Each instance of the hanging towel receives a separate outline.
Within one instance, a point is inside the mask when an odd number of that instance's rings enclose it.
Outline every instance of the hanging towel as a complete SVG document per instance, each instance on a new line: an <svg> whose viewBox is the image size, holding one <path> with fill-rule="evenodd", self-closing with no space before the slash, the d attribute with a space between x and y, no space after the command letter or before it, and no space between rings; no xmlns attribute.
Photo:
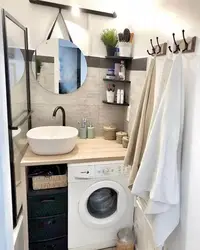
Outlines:
<svg viewBox="0 0 200 250"><path fill-rule="evenodd" d="M154 92L156 72L156 58L154 58L151 62L149 68L145 83L143 89L141 98L139 106L137 112L134 125L131 132L130 137L128 148L124 163L125 166L132 166L130 175L129 180L129 185L132 185L136 176L144 150L146 143L146 141L149 130L150 123L153 110L154 100Z"/></svg>
<svg viewBox="0 0 200 250"><path fill-rule="evenodd" d="M180 174L181 156L182 136L184 116L184 88L182 80L182 55L178 55L174 60L168 81L160 104L150 131L145 150L138 173L133 184L132 193L142 198L148 196L149 198L145 212L147 216L151 221L154 238L156 246L163 246L165 241L177 226L179 224L180 214Z"/></svg>
<svg viewBox="0 0 200 250"><path fill-rule="evenodd" d="M167 82L168 81L172 66L173 62L173 60L168 58L166 58L162 67L161 73L156 81L155 87L154 102L153 114L152 115L151 124L152 124L155 118L155 116L158 110L159 105L161 101L161 99L163 95ZM157 63L158 65L158 62ZM150 126L151 128L151 125Z"/></svg>

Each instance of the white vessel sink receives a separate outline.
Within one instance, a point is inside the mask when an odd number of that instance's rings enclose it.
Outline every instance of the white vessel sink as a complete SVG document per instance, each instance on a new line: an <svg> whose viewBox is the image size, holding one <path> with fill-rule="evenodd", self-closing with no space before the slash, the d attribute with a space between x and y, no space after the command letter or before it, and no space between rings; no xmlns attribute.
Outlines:
<svg viewBox="0 0 200 250"><path fill-rule="evenodd" d="M78 130L76 128L64 126L47 126L43 127L40 127L34 128L28 131L27 136L29 144L31 149L35 154L42 155L54 155L65 154L71 152L74 148L75 147L78 134Z"/></svg>

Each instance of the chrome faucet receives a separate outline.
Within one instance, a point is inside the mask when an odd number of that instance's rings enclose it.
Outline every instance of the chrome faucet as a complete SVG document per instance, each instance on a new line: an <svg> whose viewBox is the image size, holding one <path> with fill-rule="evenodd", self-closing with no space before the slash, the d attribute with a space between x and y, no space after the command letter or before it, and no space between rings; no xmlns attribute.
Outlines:
<svg viewBox="0 0 200 250"><path fill-rule="evenodd" d="M64 108L62 106L58 106L58 108L57 106L53 112L53 117L56 117L57 111L60 110L62 111L63 121L63 126L67 125L66 124L65 120L66 122L66 114Z"/></svg>

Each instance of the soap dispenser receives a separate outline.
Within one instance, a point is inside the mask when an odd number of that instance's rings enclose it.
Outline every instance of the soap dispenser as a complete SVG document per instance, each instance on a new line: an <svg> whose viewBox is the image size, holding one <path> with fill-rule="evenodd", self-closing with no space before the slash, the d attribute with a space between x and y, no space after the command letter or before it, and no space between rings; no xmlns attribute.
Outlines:
<svg viewBox="0 0 200 250"><path fill-rule="evenodd" d="M89 126L87 129L88 139L94 139L95 137L95 129L93 125L92 124L91 122Z"/></svg>
<svg viewBox="0 0 200 250"><path fill-rule="evenodd" d="M87 119L85 118L83 118L81 123L79 131L79 135L80 139L86 139L87 137Z"/></svg>

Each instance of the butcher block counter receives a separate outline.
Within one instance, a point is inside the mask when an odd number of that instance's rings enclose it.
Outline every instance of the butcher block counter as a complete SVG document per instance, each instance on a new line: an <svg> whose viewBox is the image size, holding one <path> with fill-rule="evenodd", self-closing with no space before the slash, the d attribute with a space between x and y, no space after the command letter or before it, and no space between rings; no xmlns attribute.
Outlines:
<svg viewBox="0 0 200 250"><path fill-rule="evenodd" d="M123 148L121 144L119 144L115 141L104 140L104 138L98 137L100 138L82 140L84 139L78 139L77 144L73 151L67 154L62 155L48 156L42 156L34 154L29 146L21 162L21 166L32 166L41 165L58 164L62 164L66 163L70 164L75 163L82 163L93 162L108 161L123 160L125 156L127 149Z"/></svg>

